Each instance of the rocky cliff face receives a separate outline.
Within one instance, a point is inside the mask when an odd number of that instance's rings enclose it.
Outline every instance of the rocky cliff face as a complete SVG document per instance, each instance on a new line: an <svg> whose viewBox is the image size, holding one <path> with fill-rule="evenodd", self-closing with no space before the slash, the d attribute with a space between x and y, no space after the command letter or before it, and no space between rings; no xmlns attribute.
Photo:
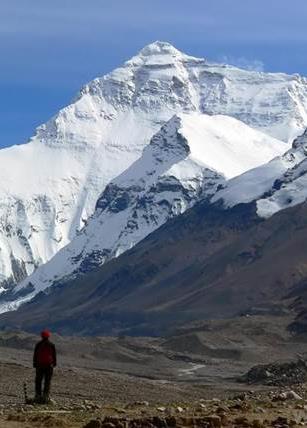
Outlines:
<svg viewBox="0 0 307 428"><path fill-rule="evenodd" d="M0 150L0 292L4 293L42 264L48 261L77 235L94 211L97 200L109 184L136 161L154 134L176 113L224 114L232 116L259 130L287 142L299 133L307 123L307 81L301 77L245 71L223 65L211 65L204 60L187 56L166 43L157 42L146 47L135 57L113 72L84 86L73 103L62 110L46 124L39 127L34 137L26 145ZM160 178L158 186L165 185L165 178Z"/></svg>
<svg viewBox="0 0 307 428"><path fill-rule="evenodd" d="M284 143L267 136L230 117L222 116L210 116L198 114L181 114L174 117L164 125L145 148L140 158L125 171L110 182L97 200L95 212L84 227L70 243L56 254L53 258L16 286L13 293L3 293L1 311L13 308L43 289L70 276L85 274L129 249L174 216L181 214L201 199L205 199L214 195L219 187L223 186L228 178L247 170L268 160L275 154L284 150Z"/></svg>

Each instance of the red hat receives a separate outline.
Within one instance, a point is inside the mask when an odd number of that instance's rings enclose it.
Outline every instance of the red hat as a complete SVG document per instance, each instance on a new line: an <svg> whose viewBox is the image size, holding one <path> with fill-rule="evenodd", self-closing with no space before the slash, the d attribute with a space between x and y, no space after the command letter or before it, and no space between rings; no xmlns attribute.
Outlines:
<svg viewBox="0 0 307 428"><path fill-rule="evenodd" d="M49 338L51 335L51 333L47 330L43 330L41 333L41 337L45 339Z"/></svg>

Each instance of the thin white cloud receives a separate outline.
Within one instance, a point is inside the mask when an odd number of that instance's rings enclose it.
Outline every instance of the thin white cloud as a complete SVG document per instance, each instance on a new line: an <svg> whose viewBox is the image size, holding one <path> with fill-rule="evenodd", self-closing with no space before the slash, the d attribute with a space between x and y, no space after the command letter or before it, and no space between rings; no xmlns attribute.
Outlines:
<svg viewBox="0 0 307 428"><path fill-rule="evenodd" d="M237 66L236 67L252 71L257 71L259 72L264 71L264 64L261 60L257 59L250 59L243 57L236 57L224 55L218 61L229 65Z"/></svg>

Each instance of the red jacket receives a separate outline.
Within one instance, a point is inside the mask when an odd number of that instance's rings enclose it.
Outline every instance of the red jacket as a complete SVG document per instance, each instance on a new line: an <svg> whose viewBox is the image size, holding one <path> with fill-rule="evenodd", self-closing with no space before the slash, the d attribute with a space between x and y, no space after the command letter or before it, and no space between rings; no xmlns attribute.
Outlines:
<svg viewBox="0 0 307 428"><path fill-rule="evenodd" d="M37 368L42 367L51 367L49 366L55 367L57 362L56 359L56 349L54 344L52 343L47 339L42 340L36 344L33 357L33 367Z"/></svg>

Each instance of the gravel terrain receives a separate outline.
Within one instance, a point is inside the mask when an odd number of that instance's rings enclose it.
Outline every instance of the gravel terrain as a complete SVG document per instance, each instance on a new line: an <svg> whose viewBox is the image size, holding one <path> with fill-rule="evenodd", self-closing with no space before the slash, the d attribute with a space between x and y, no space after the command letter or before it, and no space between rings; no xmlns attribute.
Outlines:
<svg viewBox="0 0 307 428"><path fill-rule="evenodd" d="M64 337L54 334L52 338L58 349L58 366L55 371L52 386L53 403L47 406L39 405L25 405L23 386L26 382L29 397L33 397L34 383L34 371L32 367L32 351L37 337L23 332L0 332L0 427L84 427L91 421L89 428L97 427L112 428L145 426L161 428L173 425L180 426L293 426L295 421L302 426L307 407L306 390L303 376L301 383L297 374L292 386L293 370L289 371L288 361L304 361L307 356L307 345L302 337L298 338L291 335L286 328L290 321L288 317L274 317L250 316L221 321L209 321L186 326L171 337L158 338L106 337ZM261 373L265 370L278 374L278 378L290 377L283 382L271 383L261 377L253 382L242 382L242 378L252 367L264 364L261 370L255 369L253 373ZM271 425L279 417L287 418L287 422L277 421L275 425Z"/></svg>

